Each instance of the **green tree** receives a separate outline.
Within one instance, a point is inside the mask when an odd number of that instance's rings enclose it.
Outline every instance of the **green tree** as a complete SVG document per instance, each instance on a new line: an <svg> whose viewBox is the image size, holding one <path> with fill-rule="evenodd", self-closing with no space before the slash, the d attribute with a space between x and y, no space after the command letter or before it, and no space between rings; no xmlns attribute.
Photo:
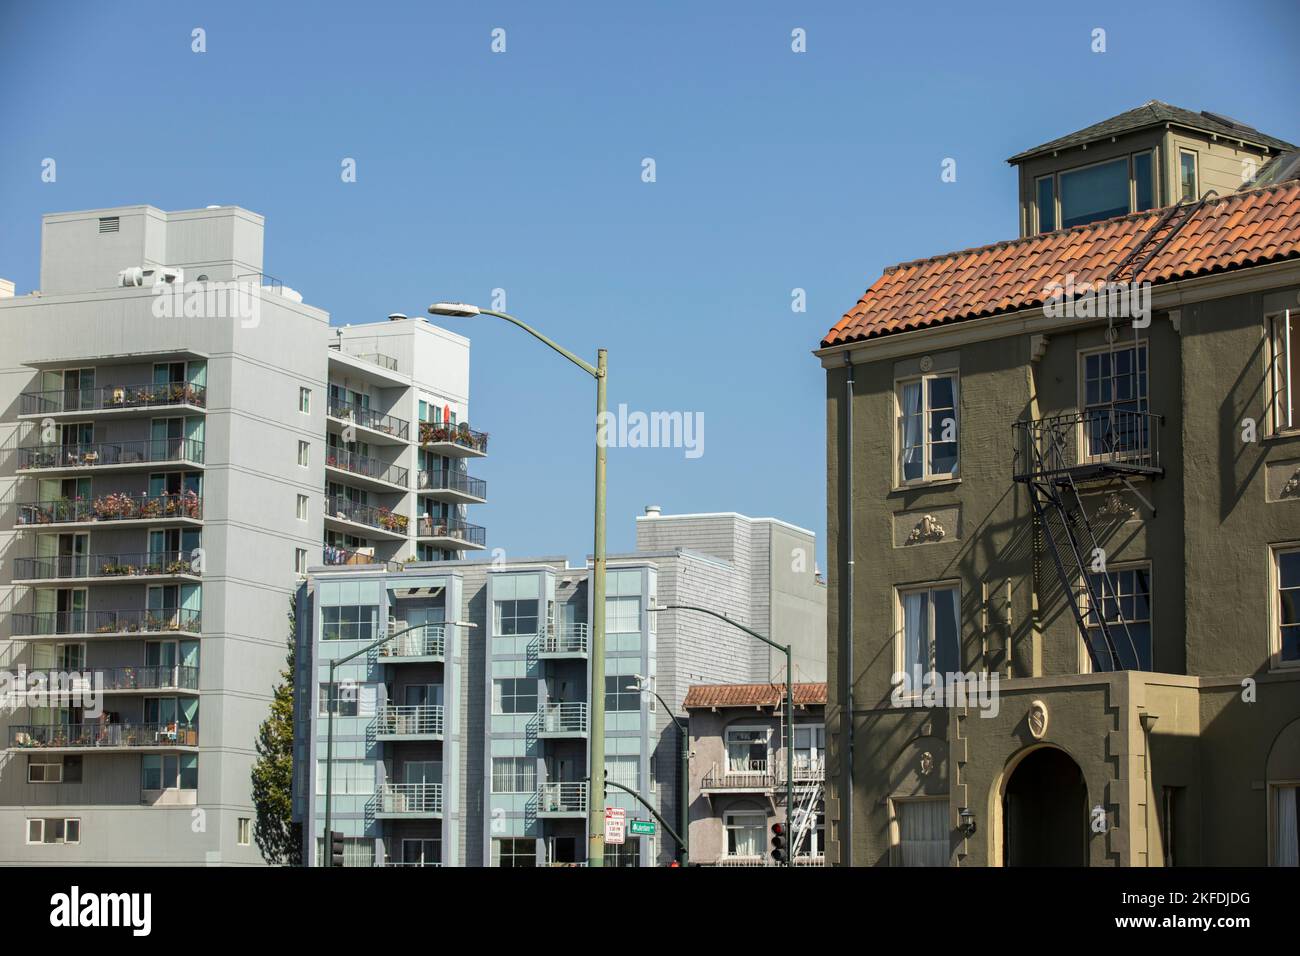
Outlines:
<svg viewBox="0 0 1300 956"><path fill-rule="evenodd" d="M297 866L302 864L301 824L292 821L292 795L294 722L294 681L296 638L296 619L292 595L290 599L288 650L285 669L281 673L281 679L274 689L270 715L260 726L256 746L258 758L251 772L253 802L256 815L255 840L264 858L269 864Z"/></svg>

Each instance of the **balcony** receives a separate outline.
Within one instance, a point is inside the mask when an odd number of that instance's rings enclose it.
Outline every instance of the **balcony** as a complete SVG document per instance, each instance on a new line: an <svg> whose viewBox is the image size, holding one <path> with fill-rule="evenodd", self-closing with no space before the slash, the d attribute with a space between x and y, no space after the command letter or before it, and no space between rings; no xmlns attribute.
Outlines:
<svg viewBox="0 0 1300 956"><path fill-rule="evenodd" d="M457 518L422 515L417 518L416 537L422 541L449 550L481 550L485 547L486 533L485 528L465 522Z"/></svg>
<svg viewBox="0 0 1300 956"><path fill-rule="evenodd" d="M409 441L409 422L396 417L379 413L367 407L333 398L328 402L327 416L345 425L352 425L366 432L368 436L385 443L405 443Z"/></svg>
<svg viewBox="0 0 1300 956"><path fill-rule="evenodd" d="M408 516L394 512L387 507L376 507L355 502L345 496L326 496L324 515L326 526L354 533L361 528L369 534L390 540L402 540L406 539L409 522Z"/></svg>
<svg viewBox="0 0 1300 956"><path fill-rule="evenodd" d="M588 653L588 625L584 623L573 623L561 625L540 637L539 656L543 658L585 658Z"/></svg>
<svg viewBox="0 0 1300 956"><path fill-rule="evenodd" d="M324 564L330 566L355 565L367 565L376 563L373 547L356 550L352 550L328 544L324 544L322 548L322 559Z"/></svg>
<svg viewBox="0 0 1300 956"><path fill-rule="evenodd" d="M537 794L537 816L547 818L582 817L586 816L588 803L586 782L549 782L541 784Z"/></svg>
<svg viewBox="0 0 1300 956"><path fill-rule="evenodd" d="M471 477L465 473L446 469L430 471L418 471L417 491L435 499L460 504L477 504L486 502L487 498L486 484L484 480Z"/></svg>
<svg viewBox="0 0 1300 956"><path fill-rule="evenodd" d="M108 386L85 389L63 389L23 392L20 397L20 417L42 417L75 414L80 418L88 413L110 413L116 416L128 416L134 413L147 413L157 409L203 412L206 408L206 387L184 383L149 383Z"/></svg>
<svg viewBox="0 0 1300 956"><path fill-rule="evenodd" d="M25 640L77 638L84 639L109 638L130 638L157 634L195 636L200 635L201 621L200 612L183 609L160 609L156 610L107 610L36 612L16 612L11 615L13 638Z"/></svg>
<svg viewBox="0 0 1300 956"><path fill-rule="evenodd" d="M198 726L172 721L168 723L110 723L90 722L75 724L11 725L9 729L9 750L49 750L67 752L85 751L146 750L198 750Z"/></svg>
<svg viewBox="0 0 1300 956"><path fill-rule="evenodd" d="M378 803L375 814L375 818L415 818L419 817L432 818L441 817L443 810L443 789L441 783L383 783L378 796Z"/></svg>
<svg viewBox="0 0 1300 956"><path fill-rule="evenodd" d="M1077 482L1119 476L1157 476L1163 473L1159 453L1159 432L1162 416L1148 412L1106 407L1040 419L1019 421L1013 424L1015 444L1013 477L1017 482L1046 481L1057 483Z"/></svg>
<svg viewBox="0 0 1300 956"><path fill-rule="evenodd" d="M427 624L422 627L400 635L379 647L378 655L384 663L417 662L442 662L445 658L445 624ZM400 630L407 625L400 623L390 626L390 630Z"/></svg>
<svg viewBox="0 0 1300 956"><path fill-rule="evenodd" d="M106 693L123 693L165 691L197 693L199 688L199 671L197 667L176 665L162 666L147 665L119 667L93 671L95 675L103 681L102 688Z"/></svg>
<svg viewBox="0 0 1300 956"><path fill-rule="evenodd" d="M201 522L203 515L202 498L192 490L180 493L146 494L131 494L120 492L92 498L62 499L17 504L17 526L72 526L111 522L146 525L186 523L191 524Z"/></svg>
<svg viewBox="0 0 1300 956"><path fill-rule="evenodd" d="M380 709L376 717L376 735L377 739L400 740L423 740L440 739L443 733L444 721L444 707L440 705L396 705L388 704Z"/></svg>
<svg viewBox="0 0 1300 956"><path fill-rule="evenodd" d="M538 736L543 738L586 737L588 732L588 704L584 701L570 701L568 702L555 702L543 704L538 713L539 719Z"/></svg>
<svg viewBox="0 0 1300 956"><path fill-rule="evenodd" d="M764 759L740 759L729 763L725 768L715 763L703 776L700 787L702 793L719 792L765 792L776 786L777 777L771 768L771 763Z"/></svg>
<svg viewBox="0 0 1300 956"><path fill-rule="evenodd" d="M487 433L477 431L464 424L421 422L419 426L419 444L432 452L448 457L483 457L487 455L488 437Z"/></svg>
<svg viewBox="0 0 1300 956"><path fill-rule="evenodd" d="M383 491L399 490L404 491L408 490L409 469L384 462L379 459L362 455L341 447L332 447L327 450L326 469L341 474L352 479L364 479L357 484L376 487Z"/></svg>
<svg viewBox="0 0 1300 956"><path fill-rule="evenodd" d="M139 553L109 553L16 558L14 562L14 581L29 584L118 583L131 578L149 578L151 582L190 580L200 580L201 570L186 552L164 551Z"/></svg>
<svg viewBox="0 0 1300 956"><path fill-rule="evenodd" d="M202 467L204 463L204 442L181 438L167 438L123 442L25 446L17 448L17 469L22 472L43 473L95 470L101 471L164 470L163 466L174 466L187 468Z"/></svg>

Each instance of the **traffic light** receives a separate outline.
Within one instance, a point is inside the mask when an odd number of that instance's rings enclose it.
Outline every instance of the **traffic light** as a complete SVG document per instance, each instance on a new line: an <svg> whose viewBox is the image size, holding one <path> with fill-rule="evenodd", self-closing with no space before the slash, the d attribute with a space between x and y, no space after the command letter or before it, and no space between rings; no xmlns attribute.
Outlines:
<svg viewBox="0 0 1300 956"><path fill-rule="evenodd" d="M782 863L787 859L788 847L785 823L777 822L772 825L771 856L775 862Z"/></svg>
<svg viewBox="0 0 1300 956"><path fill-rule="evenodd" d="M344 834L340 831L330 831L329 836L329 867L344 867Z"/></svg>

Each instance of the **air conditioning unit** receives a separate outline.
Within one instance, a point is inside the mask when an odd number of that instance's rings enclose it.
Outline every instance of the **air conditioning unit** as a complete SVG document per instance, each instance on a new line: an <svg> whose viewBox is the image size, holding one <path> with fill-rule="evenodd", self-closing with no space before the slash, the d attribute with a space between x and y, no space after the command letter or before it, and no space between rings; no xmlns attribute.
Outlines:
<svg viewBox="0 0 1300 956"><path fill-rule="evenodd" d="M183 269L171 267L146 268L142 266L136 266L121 270L118 274L118 284L122 287L140 287L183 283Z"/></svg>

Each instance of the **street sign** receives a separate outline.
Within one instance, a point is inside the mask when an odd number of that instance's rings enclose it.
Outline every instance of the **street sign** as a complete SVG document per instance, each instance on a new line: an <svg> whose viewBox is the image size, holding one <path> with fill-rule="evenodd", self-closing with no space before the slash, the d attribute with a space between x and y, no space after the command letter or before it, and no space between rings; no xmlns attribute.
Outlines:
<svg viewBox="0 0 1300 956"><path fill-rule="evenodd" d="M654 836L656 832L656 825L654 821L638 820L631 820L628 825L628 831L631 835L638 836Z"/></svg>
<svg viewBox="0 0 1300 956"><path fill-rule="evenodd" d="M626 810L622 808L606 807L605 812L605 843L612 845L621 845L625 843L626 823Z"/></svg>

